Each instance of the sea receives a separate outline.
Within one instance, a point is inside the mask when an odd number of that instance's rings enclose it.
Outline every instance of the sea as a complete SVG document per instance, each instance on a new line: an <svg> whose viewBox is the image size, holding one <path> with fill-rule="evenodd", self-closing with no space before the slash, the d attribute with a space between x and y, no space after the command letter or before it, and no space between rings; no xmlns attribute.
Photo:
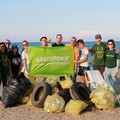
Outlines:
<svg viewBox="0 0 120 120"><path fill-rule="evenodd" d="M21 54L22 48L22 43L20 42L12 42L10 48L13 44L17 44L17 45L19 49L19 54ZM87 41L86 43L85 41L85 46L89 48L93 48L91 47L96 43L92 41L91 43L91 41ZM41 46L40 42L29 42L29 46ZM93 56L89 54L88 61L91 66L91 61L92 63ZM115 41L116 47L118 49L120 49L120 41ZM70 42L61 42L64 44L68 44ZM102 41L105 42L106 44L106 41ZM52 43L54 43L53 41Z"/></svg>

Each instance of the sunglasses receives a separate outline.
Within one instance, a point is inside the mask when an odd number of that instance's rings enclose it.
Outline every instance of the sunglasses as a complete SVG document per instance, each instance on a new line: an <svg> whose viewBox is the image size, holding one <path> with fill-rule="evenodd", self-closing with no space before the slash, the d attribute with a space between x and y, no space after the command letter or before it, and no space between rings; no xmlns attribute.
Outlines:
<svg viewBox="0 0 120 120"><path fill-rule="evenodd" d="M4 43L7 44L11 44L9 43Z"/></svg>
<svg viewBox="0 0 120 120"><path fill-rule="evenodd" d="M29 44L23 44L23 46L27 46Z"/></svg>
<svg viewBox="0 0 120 120"><path fill-rule="evenodd" d="M112 44L107 44L110 45L114 45Z"/></svg>

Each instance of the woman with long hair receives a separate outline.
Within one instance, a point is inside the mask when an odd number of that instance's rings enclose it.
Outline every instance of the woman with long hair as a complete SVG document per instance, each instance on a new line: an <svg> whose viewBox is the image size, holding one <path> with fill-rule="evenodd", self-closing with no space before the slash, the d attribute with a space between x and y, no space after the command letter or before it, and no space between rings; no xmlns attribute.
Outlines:
<svg viewBox="0 0 120 120"><path fill-rule="evenodd" d="M4 42L1 42L0 45L0 69L1 79L2 87L6 86L8 81L9 73L9 60L7 52L7 50L6 46Z"/></svg>
<svg viewBox="0 0 120 120"><path fill-rule="evenodd" d="M105 56L105 68L104 75L104 79L114 87L115 85L116 80L116 76L118 72L119 62L119 57L120 59L119 55L119 51L115 49L115 44L113 39L109 39L111 40L108 40L106 47Z"/></svg>
<svg viewBox="0 0 120 120"><path fill-rule="evenodd" d="M10 75L12 78L16 78L21 72L22 65L21 56L18 52L18 47L15 43L13 46L12 44L12 48L10 58L9 56L10 62Z"/></svg>
<svg viewBox="0 0 120 120"><path fill-rule="evenodd" d="M28 73L29 68L29 64L28 53L28 47L29 45L27 41L25 39L22 43L23 48L22 49L22 59L23 65L22 72L27 76L29 76L29 71Z"/></svg>

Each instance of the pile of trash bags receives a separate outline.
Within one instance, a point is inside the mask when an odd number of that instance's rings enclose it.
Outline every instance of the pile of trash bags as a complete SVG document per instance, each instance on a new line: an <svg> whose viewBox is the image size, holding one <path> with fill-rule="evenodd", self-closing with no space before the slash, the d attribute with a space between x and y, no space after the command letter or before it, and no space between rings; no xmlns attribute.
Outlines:
<svg viewBox="0 0 120 120"><path fill-rule="evenodd" d="M35 81L31 81L31 80L27 78L22 74L15 79L12 79L9 83L3 90L2 96L3 102L5 107L8 107L13 106L20 103L26 103L26 105L31 107L34 106L40 108L45 108L43 109L47 112L54 112L52 113L59 112L63 112L63 111L68 114L70 114L76 116L78 115L84 110L88 107L96 107L97 109L108 110L112 109L115 107L116 97L113 91L111 91L109 87L104 88L106 87L100 86L96 87L95 89L91 91L87 86L79 82L73 83L70 77L65 76L60 79L60 77L52 76L47 77L46 79L41 81L37 84Z"/></svg>
<svg viewBox="0 0 120 120"><path fill-rule="evenodd" d="M115 103L116 99L114 92L109 89L109 87L106 88L102 86L98 86L98 87L91 91L87 86L79 82L73 83L70 77L65 76L63 80L63 77L61 81L59 77L49 76L51 77L47 77L46 80L42 81L37 85L33 91L32 96L32 101L31 99L32 104L36 107L43 108L47 112L61 112L65 111L65 113L70 114L75 116L80 114L82 111L88 107L96 107L97 109L108 110L112 109L115 107Z"/></svg>
<svg viewBox="0 0 120 120"><path fill-rule="evenodd" d="M59 77L49 76L51 77L47 77L44 81L41 81L34 89L32 93L31 100L31 102L35 107L44 108L45 111L48 112L61 112L65 111L67 113L74 115L74 116L79 114L81 112L88 106L91 104L90 98L89 97L91 92L90 89L81 83L73 83L70 77L65 76L61 81ZM82 89L82 93L81 91ZM71 109L73 110L70 110Z"/></svg>

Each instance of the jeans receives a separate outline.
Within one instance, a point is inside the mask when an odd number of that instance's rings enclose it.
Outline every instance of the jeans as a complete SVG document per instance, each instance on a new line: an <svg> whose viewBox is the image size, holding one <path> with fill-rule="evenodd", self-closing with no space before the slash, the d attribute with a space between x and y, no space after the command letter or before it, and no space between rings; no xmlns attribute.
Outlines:
<svg viewBox="0 0 120 120"><path fill-rule="evenodd" d="M105 67L105 70L103 74L104 76L104 81L105 79L108 83L109 84L113 87L115 86L116 78L116 68L109 68Z"/></svg>
<svg viewBox="0 0 120 120"><path fill-rule="evenodd" d="M3 87L7 85L8 79L8 77L7 73L1 73L1 83Z"/></svg>

